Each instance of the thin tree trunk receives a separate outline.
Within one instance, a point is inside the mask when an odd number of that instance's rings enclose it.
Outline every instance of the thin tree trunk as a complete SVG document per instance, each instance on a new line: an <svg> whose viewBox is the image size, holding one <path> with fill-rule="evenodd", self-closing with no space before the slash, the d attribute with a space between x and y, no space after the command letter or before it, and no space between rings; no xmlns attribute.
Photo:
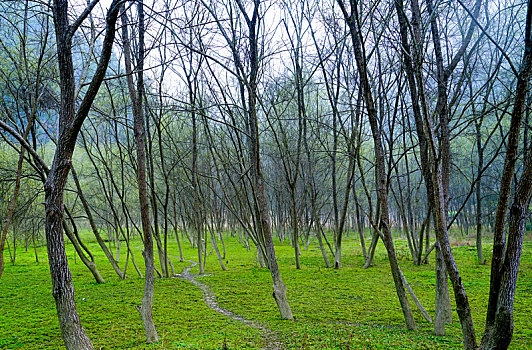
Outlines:
<svg viewBox="0 0 532 350"><path fill-rule="evenodd" d="M368 257L364 264L363 269L366 269L373 266L374 264L374 256L379 238L379 237L376 232L373 232L372 240L368 251Z"/></svg>
<svg viewBox="0 0 532 350"><path fill-rule="evenodd" d="M321 222L319 217L317 213L316 204L316 200L315 197L312 201L312 209L314 217L314 221L316 226L316 237L317 237L321 253L327 268L331 268L331 264L328 258L328 256L322 240L322 233Z"/></svg>
<svg viewBox="0 0 532 350"><path fill-rule="evenodd" d="M364 218L362 217L361 216L360 206L358 202L358 200L355 189L353 189L353 194L356 207L356 218L357 228L359 235L360 242L364 259L365 263L368 259L368 256L366 247L365 243L364 232L364 226L363 222Z"/></svg>
<svg viewBox="0 0 532 350"><path fill-rule="evenodd" d="M200 192L197 170L197 159L198 155L197 144L197 134L198 134L196 122L195 97L191 91L190 94L190 99L192 110L191 109L192 129L192 163L191 174L193 193L193 215L192 219L195 236L197 243L197 252L198 258L199 274L203 274L204 270L203 251L204 247L202 243L204 239L202 234L204 227L203 210L200 210L200 197L199 190Z"/></svg>
<svg viewBox="0 0 532 350"><path fill-rule="evenodd" d="M419 300L415 294L410 286L401 270L399 268L399 272L404 285L414 302L425 319L430 323L434 322Z"/></svg>
<svg viewBox="0 0 532 350"><path fill-rule="evenodd" d="M120 268L117 262L110 251L108 249L100 235L91 212L89 205L84 196L81 187L79 180L75 171L74 167L71 168L72 176L74 180L76 186L77 192L79 196L86 214L92 231L98 243L99 244L108 260L111 264L113 268L120 278L124 279L126 275Z"/></svg>
<svg viewBox="0 0 532 350"><path fill-rule="evenodd" d="M145 152L146 146L144 111L142 107L143 103L144 89L143 74L144 50L144 15L143 0L139 0L138 5L138 30L137 87L135 90L132 73L131 60L131 55L128 30L127 26L128 24L127 16L124 7L122 7L122 33L126 70L128 73L127 80L131 102L133 107L134 131L137 160L137 182L144 242L144 248L143 255L145 262L145 277L144 296L139 310L143 321L146 339L148 343L158 342L158 336L153 319L154 275L155 265L154 267L153 239L151 229L150 211L147 193L146 166L146 156Z"/></svg>
<svg viewBox="0 0 532 350"><path fill-rule="evenodd" d="M105 283L105 281L99 272L94 261L88 259L85 255L81 246L77 239L63 219L63 228L67 236L72 243L76 252L84 264L89 270L92 274L96 281L96 283Z"/></svg>
<svg viewBox="0 0 532 350"><path fill-rule="evenodd" d="M297 204L295 196L295 182L290 185L291 208L292 228L293 232L292 239L294 248L294 252L296 264L296 269L301 269L300 260L300 254L301 256L299 241L299 236L298 215ZM297 176L296 179L297 182Z"/></svg>
<svg viewBox="0 0 532 350"><path fill-rule="evenodd" d="M358 11L356 6L352 6L349 14L343 0L337 0L343 13L345 20L349 27L353 45L353 49L357 66L359 73L360 83L371 127L374 143L375 161L378 197L379 197L379 207L381 211L380 222L380 226L382 229L383 239L388 255L391 271L393 277L397 295L399 299L405 320L406 325L408 329L416 329L416 324L406 294L400 274L392 236L390 230L389 213L387 191L387 179L385 171L385 158L384 151L381 140L381 128L379 124L378 118L367 73L366 58L364 52L359 24L357 23L358 19Z"/></svg>
<svg viewBox="0 0 532 350"><path fill-rule="evenodd" d="M273 282L273 296L276 302L282 318L289 319L293 319L293 315L286 296L287 289L281 278L275 254L274 245L271 230L271 221L265 192L260 151L258 121L256 107L257 92L258 58L258 31L259 12L260 0L254 0L254 4L252 17L248 20L249 38L249 50L251 71L248 86L248 121L250 128L250 136L248 140L248 144L250 153L251 171L255 191L256 209L256 215L258 216L259 230L265 245L265 249L269 267Z"/></svg>
<svg viewBox="0 0 532 350"><path fill-rule="evenodd" d="M175 193L174 192L173 201L173 217L174 215L173 226L174 230L177 244L178 244L179 256L180 262L184 262L183 255L181 244L179 237L177 222L176 197Z"/></svg>
<svg viewBox="0 0 532 350"><path fill-rule="evenodd" d="M16 257L16 229L15 231L16 226L14 226L13 229L13 253L11 257L11 262L13 266L15 265Z"/></svg>
<svg viewBox="0 0 532 350"><path fill-rule="evenodd" d="M36 263L39 263L38 252L37 254L37 249L35 241L35 232L33 232L32 238L34 250L35 258L36 259Z"/></svg>
<svg viewBox="0 0 532 350"><path fill-rule="evenodd" d="M482 193L481 195L482 178L480 174L483 168L483 154L484 148L482 147L481 132L481 122L475 122L476 135L476 139L478 159L478 165L477 169L479 176L476 186L476 242L477 256L479 263L483 265L486 262L483 256L482 247Z"/></svg>
<svg viewBox="0 0 532 350"><path fill-rule="evenodd" d="M221 255L217 244L214 230L216 229L214 222L214 219L212 211L211 213L211 222L209 226L209 229L211 237L211 241L215 251L221 267L223 271L228 271L223 262L223 259Z"/></svg>

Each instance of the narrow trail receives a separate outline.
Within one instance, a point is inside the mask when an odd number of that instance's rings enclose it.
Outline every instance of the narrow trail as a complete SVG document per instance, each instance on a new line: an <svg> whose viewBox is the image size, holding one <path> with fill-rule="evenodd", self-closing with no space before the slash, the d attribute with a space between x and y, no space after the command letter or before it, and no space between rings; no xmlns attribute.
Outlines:
<svg viewBox="0 0 532 350"><path fill-rule="evenodd" d="M203 291L205 304L216 312L234 320L241 322L248 326L259 330L266 344L264 349L273 350L280 350L285 348L281 341L279 340L276 332L254 321L247 319L240 315L238 315L229 310L222 308L218 303L214 294L207 285L195 279L194 275L190 273L191 269L197 266L197 262L190 260L184 260L192 264L185 268L181 274L175 274L174 277L183 279L190 282Z"/></svg>
<svg viewBox="0 0 532 350"><path fill-rule="evenodd" d="M209 287L209 286L195 279L195 275L189 272L199 263L191 260L185 259L183 260L192 263L184 269L182 273L173 275L173 277L183 279L193 284L203 292L206 305L218 313L232 319L243 323L248 326L259 330L264 340L265 346L261 349L270 350L282 350L286 348L278 338L277 332L257 322L245 318L245 317L236 314L229 310L222 308L218 303L214 294ZM179 260L179 257L172 255L167 256ZM142 250L142 247L137 247L137 249Z"/></svg>

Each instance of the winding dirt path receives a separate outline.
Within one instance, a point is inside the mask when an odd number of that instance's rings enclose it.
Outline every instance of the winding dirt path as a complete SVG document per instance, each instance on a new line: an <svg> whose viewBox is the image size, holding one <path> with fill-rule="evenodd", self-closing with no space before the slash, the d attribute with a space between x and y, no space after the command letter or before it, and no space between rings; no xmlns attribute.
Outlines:
<svg viewBox="0 0 532 350"><path fill-rule="evenodd" d="M185 268L181 274L174 275L175 277L187 280L199 288L203 292L206 305L218 313L237 321L241 322L248 326L259 330L266 344L264 349L273 350L280 350L285 348L280 340L279 340L276 332L254 321L249 320L240 315L238 315L229 310L222 308L218 303L214 294L207 285L195 279L194 275L190 273L191 269L197 266L197 262L190 260L184 260L192 264Z"/></svg>

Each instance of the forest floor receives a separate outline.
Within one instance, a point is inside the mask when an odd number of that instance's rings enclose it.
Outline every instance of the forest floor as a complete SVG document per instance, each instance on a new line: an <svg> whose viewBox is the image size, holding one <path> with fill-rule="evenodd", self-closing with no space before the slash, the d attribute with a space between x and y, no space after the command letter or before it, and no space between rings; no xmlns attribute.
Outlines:
<svg viewBox="0 0 532 350"><path fill-rule="evenodd" d="M453 313L453 323L447 326L447 336L433 336L432 327L411 303L418 326L416 331L406 330L393 285L385 251L380 242L375 257L375 266L365 270L359 242L352 233L343 246L343 269L326 269L315 241L301 255L302 270L296 270L293 250L287 242L276 242L276 251L283 279L288 288L288 298L297 321L281 320L272 295L270 271L257 267L256 250L248 251L234 238L226 238L226 271L221 270L215 253L207 256L206 275L198 276L197 252L184 243L184 263L173 257L179 254L175 242L168 246L178 278L156 279L154 317L161 341L156 344L146 345L140 316L136 309L143 296L143 280L138 277L130 261L127 280L119 280L99 248L88 236L84 240L95 255L97 266L106 280L106 284L97 284L75 253L71 245L67 245L67 252L76 290L76 301L82 322L97 349L254 349L258 348L275 349L461 349L461 329L455 309ZM17 247L15 266L11 264L6 250L6 269L0 281L0 349L60 349L63 345L56 316L45 247L37 248L40 263L36 263L32 246L26 253L23 247ZM453 249L469 298L479 341L482 334L488 295L491 246L485 239L484 256L489 260L487 265L478 265L472 239L455 239ZM532 349L532 237L526 236L515 302L515 329L511 349ZM401 267L409 283L428 312L434 315L434 257L427 265L413 266L405 241L396 238L397 251ZM134 248L135 260L143 273L144 266L140 250ZM121 267L125 264L126 248L123 242L120 260ZM140 240L132 243L132 248L141 244Z"/></svg>

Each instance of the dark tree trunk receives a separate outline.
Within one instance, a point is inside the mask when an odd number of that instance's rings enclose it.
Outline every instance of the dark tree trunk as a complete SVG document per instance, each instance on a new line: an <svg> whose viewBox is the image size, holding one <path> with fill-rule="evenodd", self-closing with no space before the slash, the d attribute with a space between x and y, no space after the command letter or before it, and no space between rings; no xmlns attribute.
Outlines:
<svg viewBox="0 0 532 350"><path fill-rule="evenodd" d="M509 240L505 259L503 260L505 248L505 234L506 218L511 191L511 187L516 165L521 123L525 108L532 70L532 0L528 0L525 34L525 48L520 72L518 77L515 98L507 144L506 154L499 195L494 231L493 251L491 269L490 290L486 320L486 327L482 342L482 349L500 348L505 349L511 340L513 325L513 302L515 283L512 279L517 278L525 221L523 211L528 209L530 180L530 151L526 156L525 168L510 213Z"/></svg>
<svg viewBox="0 0 532 350"><path fill-rule="evenodd" d="M251 19L246 15L249 32L249 50L251 70L249 79L248 90L248 121L250 128L250 135L248 143L249 148L251 165L251 172L255 195L257 221L259 225L259 231L265 245L266 256L273 281L273 296L276 302L282 318L289 319L294 319L286 295L287 288L282 281L275 254L274 245L271 229L271 221L265 192L260 153L259 134L257 113L256 106L257 93L258 63L258 31L259 12L260 0L254 0L253 13Z"/></svg>
<svg viewBox="0 0 532 350"><path fill-rule="evenodd" d="M495 316L489 337L485 339L487 344L483 344L483 348L490 349L507 349L512 339L514 326L513 319L513 306L521 256L526 223L529 216L529 207L532 194L532 157L528 154L525 165L525 168L518 185L510 212L508 232L508 242L504 261L500 273L500 288L496 308Z"/></svg>
<svg viewBox="0 0 532 350"><path fill-rule="evenodd" d="M127 81L133 108L134 128L134 132L137 160L137 180L143 235L144 251L142 252L145 262L145 279L144 294L140 309L140 313L143 321L146 339L148 343L158 342L158 336L153 319L154 275L155 266L154 263L153 240L151 228L150 211L147 190L146 167L146 141L144 111L143 107L144 89L143 73L144 51L144 16L143 1L139 0L138 5L138 23L139 29L138 33L137 80L137 87L135 88L133 80L131 64L131 55L128 31L127 26L128 22L125 10L122 10L122 33L124 45L124 51L126 70L128 72Z"/></svg>
<svg viewBox="0 0 532 350"><path fill-rule="evenodd" d="M86 214L92 231L98 243L102 249L105 255L115 271L122 280L126 278L125 272L122 271L114 257L105 244L99 233L98 229L94 220L88 203L82 191L80 183L76 173L72 166L72 176L74 180L77 190L79 196Z"/></svg>
<svg viewBox="0 0 532 350"><path fill-rule="evenodd" d="M45 200L46 216L45 227L52 285L52 293L55 299L59 322L64 342L67 349L94 349L82 326L76 309L72 277L68 264L65 249L62 226L63 216L63 195L72 161L72 156L80 129L88 114L89 110L103 80L111 54L115 33L115 27L118 9L116 0L112 2L107 13L106 22L106 32L102 47L101 56L95 73L87 91L76 113L75 109L75 85L71 46L73 34L98 1L93 1L73 25L69 24L68 2L64 0L55 0L53 4L53 15L54 19L60 80L61 98L59 116L59 130L53 162L45 184Z"/></svg>
<svg viewBox="0 0 532 350"><path fill-rule="evenodd" d="M349 27L357 66L359 73L360 85L366 106L373 136L376 168L375 166L379 204L381 212L380 222L379 224L388 256L391 270L395 285L397 295L401 305L406 325L408 329L416 329L416 324L406 294L405 289L400 274L393 241L390 229L387 186L387 178L385 168L385 158L384 149L381 141L382 131L379 125L378 116L376 111L367 73L366 58L364 52L358 19L358 14L356 6L352 6L349 13L342 0L337 0L342 10L345 20Z"/></svg>
<svg viewBox="0 0 532 350"><path fill-rule="evenodd" d="M449 78L463 56L471 40L474 30L474 21L471 20L468 30L458 51L446 68L444 64L437 18L438 20L437 10L433 6L432 0L426 0L428 13L431 17L430 23L436 61L437 73L438 97L436 107L436 114L439 118L439 132L438 145L436 145L436 138L434 134L433 123L430 116L425 115L426 132L428 136L428 146L432 164L432 179L436 235L447 270L453 286L458 313L462 328L465 349L473 349L477 348L475 333L469 303L463 283L452 253L448 237L447 226L447 220L449 205L450 159L450 140L448 100L448 84ZM478 17L482 1L476 0L474 7L474 16ZM437 289L444 294L444 289ZM446 312L440 312L442 316Z"/></svg>
<svg viewBox="0 0 532 350"><path fill-rule="evenodd" d="M445 323L452 323L452 312L449 293L447 273L445 263L438 243L436 243L435 265L436 267L436 285L439 290L436 294L435 304L435 308L434 331L436 335L445 335Z"/></svg>
<svg viewBox="0 0 532 350"><path fill-rule="evenodd" d="M477 257L480 264L485 264L485 260L483 256L482 247L482 195L481 191L482 187L482 179L481 172L483 168L484 164L483 154L484 148L482 147L481 134L481 122L475 122L476 136L476 140L478 159L477 169L479 177L476 186L476 241Z"/></svg>

